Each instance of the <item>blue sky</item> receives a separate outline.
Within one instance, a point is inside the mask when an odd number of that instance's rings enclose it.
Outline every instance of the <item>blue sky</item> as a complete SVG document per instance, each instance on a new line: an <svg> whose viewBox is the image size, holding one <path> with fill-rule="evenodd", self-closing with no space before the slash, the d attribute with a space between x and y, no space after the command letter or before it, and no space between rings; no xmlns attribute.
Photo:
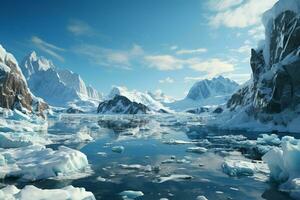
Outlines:
<svg viewBox="0 0 300 200"><path fill-rule="evenodd" d="M14 54L20 63L25 55L34 50L40 55L52 60L57 67L69 69L81 75L85 82L92 85L100 91L107 94L113 85L123 85L129 88L144 91L148 90L152 91L161 90L168 95L178 98L184 97L188 90L195 81L219 75L223 75L241 83L247 80L250 76L249 56L251 47L255 48L260 40L264 39L264 29L261 24L260 19L263 12L271 7L278 0L144 0L39 0L8 0L1 3L0 24L0 42L6 49Z"/></svg>

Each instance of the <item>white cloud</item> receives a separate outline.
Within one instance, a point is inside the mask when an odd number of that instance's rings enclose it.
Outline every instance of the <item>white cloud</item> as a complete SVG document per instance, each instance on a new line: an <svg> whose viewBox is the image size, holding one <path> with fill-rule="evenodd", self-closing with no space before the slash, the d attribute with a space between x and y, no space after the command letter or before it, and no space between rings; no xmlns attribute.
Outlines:
<svg viewBox="0 0 300 200"><path fill-rule="evenodd" d="M248 31L248 33L251 37L257 41L261 40L265 38L265 29L263 25L259 25L257 26L256 26L252 28Z"/></svg>
<svg viewBox="0 0 300 200"><path fill-rule="evenodd" d="M157 55L153 56L145 56L145 60L149 65L150 67L155 68L159 70L164 71L180 69L183 67L184 63L184 61L173 56L169 55Z"/></svg>
<svg viewBox="0 0 300 200"><path fill-rule="evenodd" d="M177 56L178 55L189 54L194 54L203 53L207 52L207 49L205 48L199 48L197 49L184 49L176 51Z"/></svg>
<svg viewBox="0 0 300 200"><path fill-rule="evenodd" d="M65 49L59 47L53 44L47 42L36 36L34 36L31 38L31 42L38 48L48 54L63 62L64 60L64 58L56 52L58 51L63 52L61 51L65 51Z"/></svg>
<svg viewBox="0 0 300 200"><path fill-rule="evenodd" d="M188 63L190 68L194 70L207 73L208 78L209 77L213 77L217 75L234 71L234 65L232 62L224 60L221 60L217 58L214 58L206 60L202 60L196 59L195 58L193 59L187 60L187 64Z"/></svg>
<svg viewBox="0 0 300 200"><path fill-rule="evenodd" d="M136 44L133 45L131 49L125 50L116 50L105 48L104 48L94 45L83 44L83 45L78 46L73 48L73 51L77 53L78 54L86 56L91 63L101 66L108 67L112 67L126 69L131 69L132 61L136 57L144 54L142 47Z"/></svg>
<svg viewBox="0 0 300 200"><path fill-rule="evenodd" d="M84 35L85 35L89 36L94 34L94 30L85 22L80 20L71 20L67 27L67 30L77 36Z"/></svg>
<svg viewBox="0 0 300 200"><path fill-rule="evenodd" d="M251 45L245 44L240 47L236 49L231 49L232 52L237 52L238 53L250 55L251 49L253 47L249 46Z"/></svg>
<svg viewBox="0 0 300 200"><path fill-rule="evenodd" d="M226 9L222 11L217 12L215 15L210 18L210 24L215 27L224 26L233 28L234 27L242 28L257 24L260 22L261 16L264 12L273 6L278 0L246 0L241 4L235 7Z"/></svg>
<svg viewBox="0 0 300 200"><path fill-rule="evenodd" d="M174 50L178 49L178 46L176 45L172 45L170 48L170 50Z"/></svg>
<svg viewBox="0 0 300 200"><path fill-rule="evenodd" d="M209 6L212 10L221 11L225 10L232 7L236 6L242 3L244 1L242 0L210 0L209 2Z"/></svg>
<svg viewBox="0 0 300 200"><path fill-rule="evenodd" d="M159 83L173 83L174 81L175 80L169 77L164 78L166 79L159 80Z"/></svg>

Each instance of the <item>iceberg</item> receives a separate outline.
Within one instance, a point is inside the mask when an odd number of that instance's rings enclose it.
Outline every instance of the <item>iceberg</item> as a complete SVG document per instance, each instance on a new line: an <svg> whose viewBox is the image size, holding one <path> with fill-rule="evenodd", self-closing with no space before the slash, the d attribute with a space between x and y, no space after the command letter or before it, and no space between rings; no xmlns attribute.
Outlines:
<svg viewBox="0 0 300 200"><path fill-rule="evenodd" d="M40 189L32 185L28 185L23 188L24 189L19 189L13 185L10 185L3 188L0 191L0 199L19 200L29 200L34 199L53 200L51 199L60 200L95 200L95 199L94 195L90 192L87 191L83 188L79 188L71 186L69 186L59 189Z"/></svg>
<svg viewBox="0 0 300 200"><path fill-rule="evenodd" d="M74 150L64 146L60 146L57 150L53 150L44 146L40 145L30 145L30 146L13 149L0 149L0 178L13 177L21 178L21 179L34 181L35 180L44 179L53 177L57 177L61 178L70 176L79 173L87 172L89 168L87 157L82 153L80 151Z"/></svg>
<svg viewBox="0 0 300 200"><path fill-rule="evenodd" d="M290 136L286 136L282 138L282 142L281 147L274 147L262 157L263 161L266 162L270 170L270 176L272 180L282 183L280 186L280 190L284 191L289 192L292 197L296 197L296 199L300 199L300 167L299 169L300 163L300 140L294 138Z"/></svg>

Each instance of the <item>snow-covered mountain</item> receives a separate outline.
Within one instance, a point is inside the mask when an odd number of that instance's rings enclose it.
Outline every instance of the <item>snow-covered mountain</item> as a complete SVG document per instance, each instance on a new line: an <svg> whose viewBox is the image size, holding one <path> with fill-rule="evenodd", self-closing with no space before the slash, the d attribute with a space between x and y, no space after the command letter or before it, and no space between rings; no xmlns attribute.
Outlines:
<svg viewBox="0 0 300 200"><path fill-rule="evenodd" d="M124 96L116 95L111 99L107 100L100 103L98 107L97 112L103 114L145 114L150 112L150 109L146 106L143 104L135 102L130 100L126 97Z"/></svg>
<svg viewBox="0 0 300 200"><path fill-rule="evenodd" d="M171 103L175 101L175 99L169 96L168 96L165 94L160 90L155 90L157 91L153 92L148 91L147 94L151 96L153 99L162 103Z"/></svg>
<svg viewBox="0 0 300 200"><path fill-rule="evenodd" d="M54 66L53 63L45 58L37 56L36 52L32 52L25 58L21 64L21 68L24 75L28 83L29 87L34 94L42 98L51 105L64 107L72 105L73 106L84 106L82 107L96 106L101 98L101 94L91 86L87 86L80 76L77 74L65 69L59 69Z"/></svg>
<svg viewBox="0 0 300 200"><path fill-rule="evenodd" d="M9 53L0 45L0 107L13 110L16 109L21 111L27 114L35 113L39 115L43 116L43 111L48 108L48 105L40 99L34 96L30 91L27 84L26 80L19 67L18 63L13 55Z"/></svg>
<svg viewBox="0 0 300 200"><path fill-rule="evenodd" d="M167 112L171 111L160 102L156 100L151 96L147 93L140 92L135 90L131 91L129 91L126 87L114 86L107 97L107 100L113 99L114 97L119 96L123 96L130 100L132 102L134 102L142 104L146 106L151 110L153 111L160 112L167 111Z"/></svg>
<svg viewBox="0 0 300 200"><path fill-rule="evenodd" d="M279 0L273 7L263 15L263 23L265 27L265 42L260 47L251 50L251 56L250 63L252 71L252 79L234 94L227 103L228 110L218 118L223 126L234 127L234 126L252 128L257 128L261 124L265 124L264 127L269 127L272 131L274 129L300 132L299 124L300 120L299 114L300 110L300 17L300 0Z"/></svg>
<svg viewBox="0 0 300 200"><path fill-rule="evenodd" d="M175 110L180 111L196 108L203 106L213 106L225 103L230 97L233 92L237 90L239 86L236 82L222 76L220 76L210 79L205 79L197 82L192 86L187 95L184 99L167 104L166 105Z"/></svg>

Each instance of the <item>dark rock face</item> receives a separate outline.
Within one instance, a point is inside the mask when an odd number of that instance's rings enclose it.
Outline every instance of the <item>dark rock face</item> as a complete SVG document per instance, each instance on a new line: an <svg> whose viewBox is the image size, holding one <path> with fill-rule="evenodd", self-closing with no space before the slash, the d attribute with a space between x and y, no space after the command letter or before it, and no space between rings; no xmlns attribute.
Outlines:
<svg viewBox="0 0 300 200"><path fill-rule="evenodd" d="M224 110L220 107L216 108L213 112L213 113L218 114L222 113L223 111Z"/></svg>
<svg viewBox="0 0 300 200"><path fill-rule="evenodd" d="M203 107L198 108L185 111L192 114L200 114L205 112L209 112L209 108Z"/></svg>
<svg viewBox="0 0 300 200"><path fill-rule="evenodd" d="M84 113L82 110L75 108L71 107L67 109L66 112L66 113L73 114L77 114Z"/></svg>
<svg viewBox="0 0 300 200"><path fill-rule="evenodd" d="M133 102L131 101L127 98L123 96L118 95L113 98L113 99L105 101L100 103L97 110L98 113L107 114L107 113L126 114L145 114L151 110L146 106L140 103Z"/></svg>
<svg viewBox="0 0 300 200"><path fill-rule="evenodd" d="M300 19L297 14L291 11L285 11L269 22L269 27L266 33L266 37L270 39L266 43L264 49L254 50L252 48L250 62L253 75L251 82L236 92L227 103L227 107L231 110L235 110L238 106L248 106L249 115L252 115L260 119L260 113L267 114L279 113L286 109L294 110L295 107L300 104Z"/></svg>
<svg viewBox="0 0 300 200"><path fill-rule="evenodd" d="M34 99L27 86L27 84L21 71L13 57L9 54L4 51L1 46L2 55L6 55L1 58L0 56L0 65L1 63L0 72L0 107L11 109L17 109L21 111L27 110L25 112L31 113L33 112L43 116L43 111L48 108L47 104L41 101Z"/></svg>

